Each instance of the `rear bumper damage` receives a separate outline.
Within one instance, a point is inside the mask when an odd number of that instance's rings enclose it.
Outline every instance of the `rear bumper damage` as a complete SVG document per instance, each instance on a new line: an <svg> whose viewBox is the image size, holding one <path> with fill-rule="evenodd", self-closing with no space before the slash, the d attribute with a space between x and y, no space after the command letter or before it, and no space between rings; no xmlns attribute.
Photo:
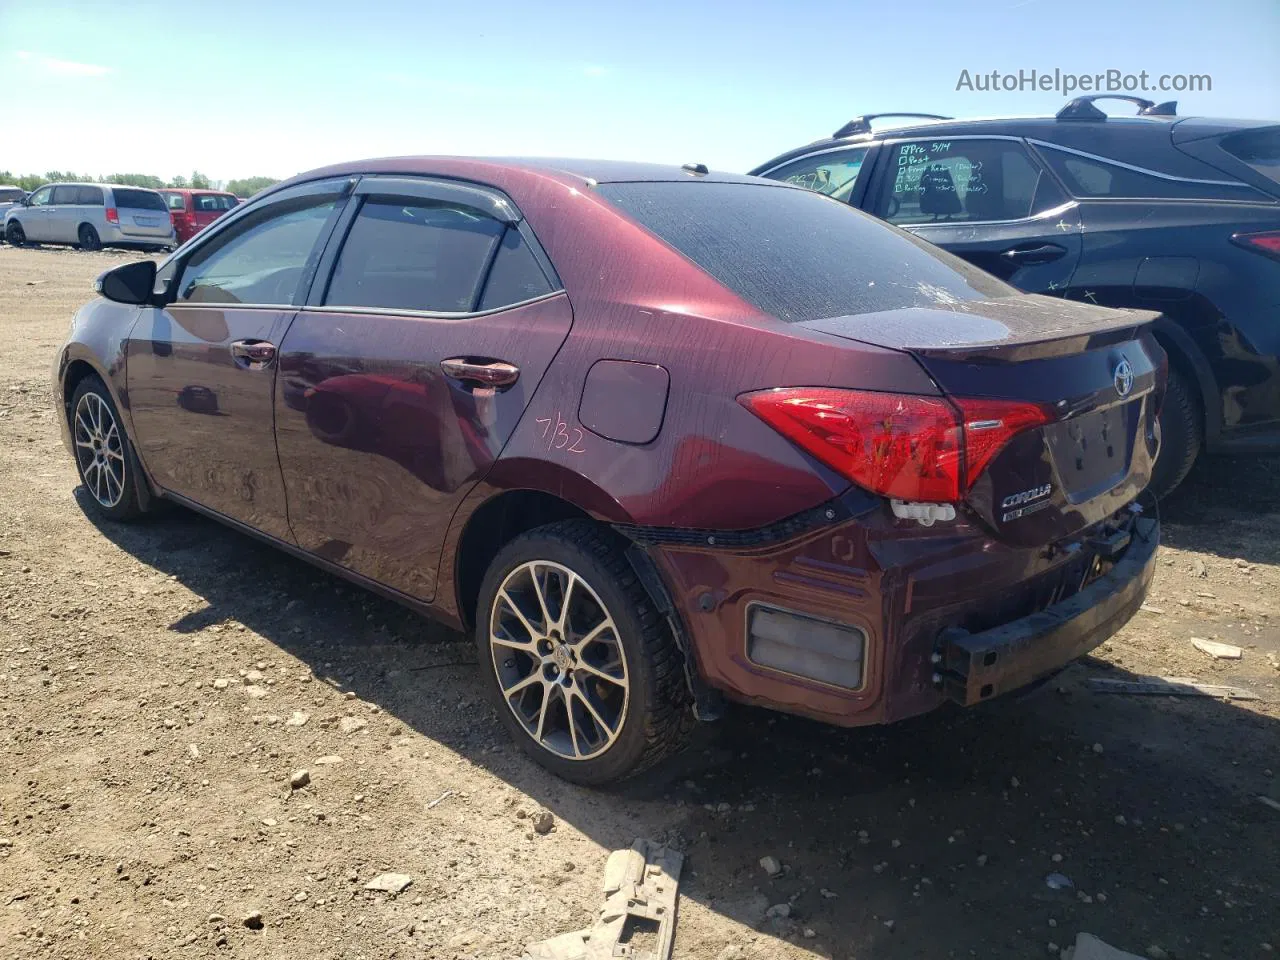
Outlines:
<svg viewBox="0 0 1280 960"><path fill-rule="evenodd" d="M1142 603L1153 576L1159 524L1131 506L1064 541L1041 547L1020 547L993 538L980 524L967 520L927 527L893 516L885 503L854 490L822 507L760 531L716 532L622 529L650 559L669 599L673 622L696 666L695 681L732 699L848 727L892 722L954 702L972 705L1045 678L1099 645L1123 626Z"/></svg>
<svg viewBox="0 0 1280 960"><path fill-rule="evenodd" d="M958 626L942 631L936 653L935 683L953 700L967 706L1022 687L1051 674L1097 647L1121 628L1141 606L1154 575L1159 532L1156 519L1135 519L1127 548L1111 568L1070 597L1043 610L995 628L972 634Z"/></svg>

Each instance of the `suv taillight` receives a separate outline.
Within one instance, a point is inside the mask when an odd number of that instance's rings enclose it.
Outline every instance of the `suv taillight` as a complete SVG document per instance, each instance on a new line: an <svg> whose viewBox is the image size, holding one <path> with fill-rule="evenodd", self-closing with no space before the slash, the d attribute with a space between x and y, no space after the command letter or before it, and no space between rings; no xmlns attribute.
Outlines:
<svg viewBox="0 0 1280 960"><path fill-rule="evenodd" d="M119 218L117 208L108 207L105 211L105 216L107 221L114 224L119 224Z"/></svg>
<svg viewBox="0 0 1280 960"><path fill-rule="evenodd" d="M1038 404L1017 401L971 398L951 398L828 388L782 388L743 394L738 401L797 445L844 476L873 493L906 501L953 502L961 500L991 461L1016 433L1050 422L1053 414Z"/></svg>
<svg viewBox="0 0 1280 960"><path fill-rule="evenodd" d="M1257 233L1248 234L1238 233L1232 235L1231 241L1240 247L1269 256L1276 259L1280 259L1280 231L1268 231Z"/></svg>

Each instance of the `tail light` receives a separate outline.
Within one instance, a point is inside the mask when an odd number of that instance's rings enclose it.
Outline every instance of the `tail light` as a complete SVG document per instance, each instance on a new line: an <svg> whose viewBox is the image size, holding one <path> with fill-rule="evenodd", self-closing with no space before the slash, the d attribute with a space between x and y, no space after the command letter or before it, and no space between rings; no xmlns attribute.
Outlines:
<svg viewBox="0 0 1280 960"><path fill-rule="evenodd" d="M907 501L954 502L961 500L986 467L1015 434L1051 421L1052 413L1038 404L994 399L950 398L826 388L782 388L744 394L738 399L745 407L807 452L862 487L883 496Z"/></svg>
<svg viewBox="0 0 1280 960"><path fill-rule="evenodd" d="M1231 241L1241 247L1280 260L1280 231L1267 231L1258 233L1247 234L1237 233L1231 237Z"/></svg>
<svg viewBox="0 0 1280 960"><path fill-rule="evenodd" d="M1157 367L1153 405L1153 415L1158 416L1162 409L1166 394L1169 370L1169 360L1167 351L1160 349L1160 359Z"/></svg>
<svg viewBox="0 0 1280 960"><path fill-rule="evenodd" d="M109 206L105 211L105 216L107 221L113 224L119 224L119 220L118 209Z"/></svg>

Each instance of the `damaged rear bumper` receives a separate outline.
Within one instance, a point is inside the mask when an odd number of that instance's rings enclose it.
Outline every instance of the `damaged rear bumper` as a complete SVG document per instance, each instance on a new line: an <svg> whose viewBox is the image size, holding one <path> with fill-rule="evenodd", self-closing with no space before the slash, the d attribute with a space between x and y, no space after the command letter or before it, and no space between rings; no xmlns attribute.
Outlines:
<svg viewBox="0 0 1280 960"><path fill-rule="evenodd" d="M1154 575L1160 527L1155 519L1136 519L1130 544L1111 569L1067 599L1026 617L974 634L953 626L940 634L935 681L950 699L969 706L1035 682L1089 652L1118 631L1140 607Z"/></svg>

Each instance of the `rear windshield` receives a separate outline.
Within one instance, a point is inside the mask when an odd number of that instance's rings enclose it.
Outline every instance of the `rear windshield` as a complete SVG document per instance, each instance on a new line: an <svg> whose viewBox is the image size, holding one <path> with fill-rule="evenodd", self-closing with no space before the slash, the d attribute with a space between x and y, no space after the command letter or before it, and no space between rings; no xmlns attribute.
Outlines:
<svg viewBox="0 0 1280 960"><path fill-rule="evenodd" d="M116 206L120 208L162 211L168 211L165 202L158 193L153 191L122 188L113 188L113 192Z"/></svg>
<svg viewBox="0 0 1280 960"><path fill-rule="evenodd" d="M166 192L162 194L168 206L172 210L176 210L181 211L185 209L185 198L183 194Z"/></svg>
<svg viewBox="0 0 1280 960"><path fill-rule="evenodd" d="M221 194L198 194L193 196L195 210L200 212L215 211L225 211L231 209L238 204L233 196Z"/></svg>
<svg viewBox="0 0 1280 960"><path fill-rule="evenodd" d="M1270 180L1280 183L1280 127L1271 127L1228 135L1221 140L1222 148Z"/></svg>
<svg viewBox="0 0 1280 960"><path fill-rule="evenodd" d="M775 317L790 322L1015 295L1017 290L917 237L809 190L788 187L700 181L605 183L596 188L610 202L740 296Z"/></svg>
<svg viewBox="0 0 1280 960"><path fill-rule="evenodd" d="M24 192L20 189L4 189L0 188L0 202L18 202L22 200L24 196Z"/></svg>

